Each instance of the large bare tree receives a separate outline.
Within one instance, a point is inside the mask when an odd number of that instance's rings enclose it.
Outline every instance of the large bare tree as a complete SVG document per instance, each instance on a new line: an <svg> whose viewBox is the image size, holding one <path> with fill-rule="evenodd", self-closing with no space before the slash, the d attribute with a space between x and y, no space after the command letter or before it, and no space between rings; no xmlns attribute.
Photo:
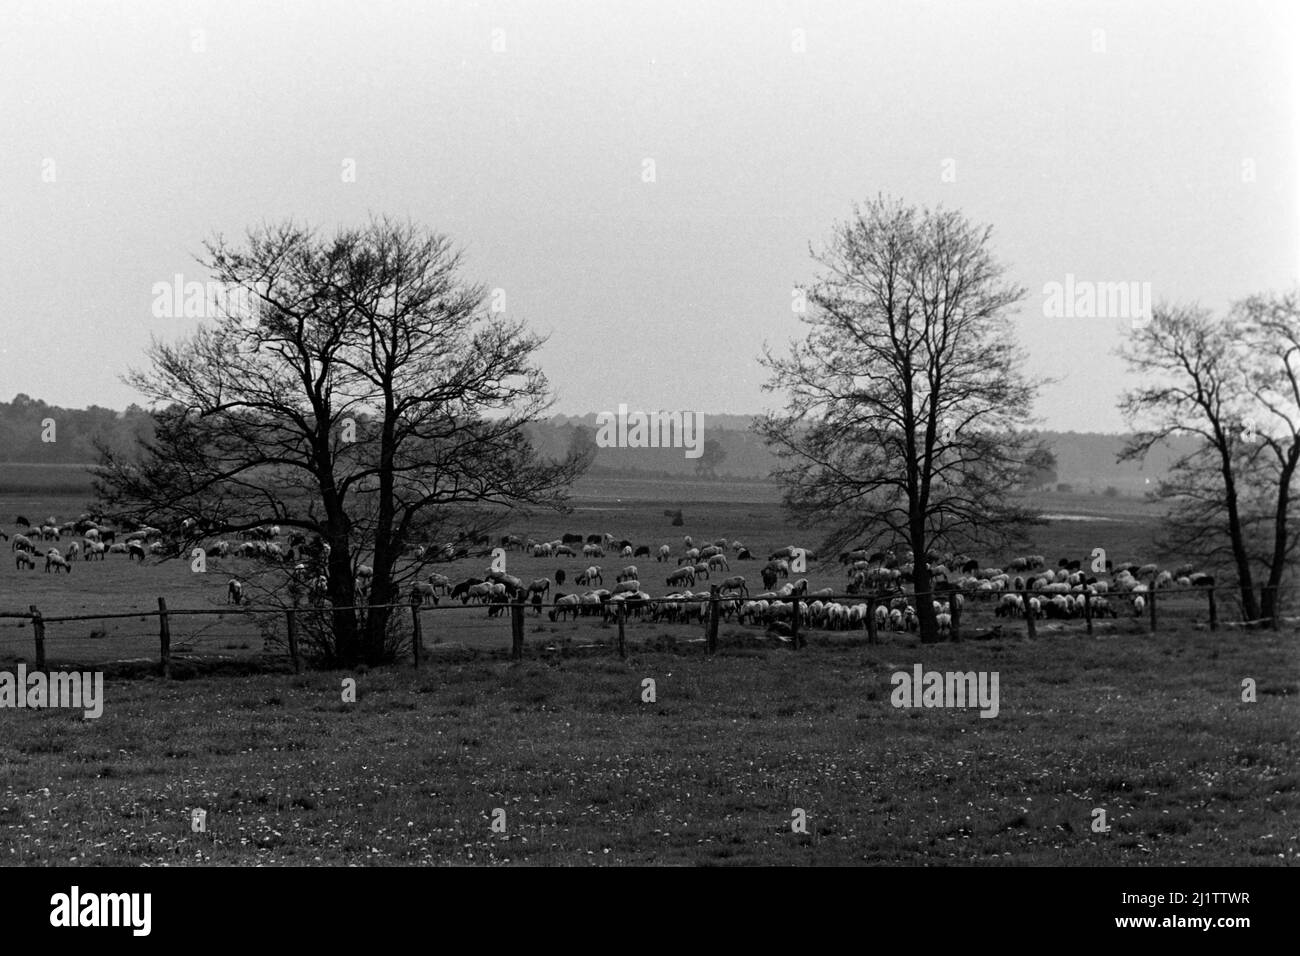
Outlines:
<svg viewBox="0 0 1300 956"><path fill-rule="evenodd" d="M807 292L807 339L792 343L788 356L765 351L764 365L773 373L765 388L787 393L787 409L763 417L756 427L783 462L775 474L784 486L784 504L796 521L827 529L822 553L905 542L912 550L922 641L939 639L928 563L932 551L978 543L991 547L1017 539L1034 516L1013 501L1031 447L1018 426L1032 405L1036 389L1023 378L1016 341L1005 325L1006 313L1025 293L1007 282L989 247L991 228L974 225L956 211L926 210L877 198L836 228L831 243L814 257L824 271Z"/></svg>
<svg viewBox="0 0 1300 956"><path fill-rule="evenodd" d="M402 560L411 546L493 509L538 505L564 508L563 491L586 463L575 455L559 463L538 459L524 431L550 405L546 377L531 363L541 340L518 323L484 310L484 289L460 278L461 259L448 238L412 224L383 219L324 238L292 223L253 230L239 247L218 239L208 243L206 266L218 281L255 303L251 310L229 310L180 344L152 344L151 368L130 373L126 380L160 406L155 437L129 457L105 451L98 472L100 494L117 511L173 530L185 527L189 537L245 531L272 523L319 537L325 548L335 659L343 664L384 659L390 609L417 567ZM366 606L360 612L344 611L359 603L354 574L363 561L374 569Z"/></svg>

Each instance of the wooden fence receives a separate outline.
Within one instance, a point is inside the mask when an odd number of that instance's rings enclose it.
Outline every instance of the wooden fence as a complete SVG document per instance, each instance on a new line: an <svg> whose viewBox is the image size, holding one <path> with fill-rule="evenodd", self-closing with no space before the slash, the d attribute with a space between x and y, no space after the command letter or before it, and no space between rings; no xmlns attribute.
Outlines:
<svg viewBox="0 0 1300 956"><path fill-rule="evenodd" d="M158 610L46 616L33 604L27 612L0 612L0 618L29 620L32 625L37 670L46 670L47 629L50 625L82 621L157 617L160 671L166 678L171 676L171 619L184 616L285 615L287 652L295 671L301 671L303 664L299 638L299 615L363 610L382 606L411 612L413 665L420 668L423 643L422 613L481 610L492 605L474 604L427 605L420 602L335 608L326 607L190 609L169 609L163 596L157 599ZM949 590L920 593L891 591L812 598L806 595L790 595L780 599L791 604L788 642L795 651L807 645L799 607L814 600L866 605L864 627L869 645L879 642L876 609L902 596L914 601L925 598L949 601L952 641L961 640L961 617L985 603L968 591ZM748 599L734 594L722 594L718 585L712 585L708 596L701 601L665 597L648 599L640 604L706 605L701 614L707 653L716 653L718 628L724 605ZM1216 590L1226 585L1184 588L1165 588L1143 592L1151 634L1159 630L1159 606L1173 595L1193 593L1206 599L1209 629L1219 629ZM522 659L527 604L520 601L497 606L509 609L512 660ZM1130 593L1088 594L1071 594L1083 607L1082 619L1087 634L1093 633L1095 600L1129 604L1134 595ZM618 602L613 622L617 625L616 649L621 658L627 656L626 628L628 611L625 602ZM1018 593L1026 610L1032 597L1048 602L1057 595L1027 590L1019 592L994 592L989 601L1000 601L1005 594ZM1027 612L1024 616L1028 639L1037 638L1037 620ZM965 609L949 599L962 593ZM1269 621L1239 622L1229 626L1252 626ZM1280 620L1274 619L1271 626L1276 629Z"/></svg>

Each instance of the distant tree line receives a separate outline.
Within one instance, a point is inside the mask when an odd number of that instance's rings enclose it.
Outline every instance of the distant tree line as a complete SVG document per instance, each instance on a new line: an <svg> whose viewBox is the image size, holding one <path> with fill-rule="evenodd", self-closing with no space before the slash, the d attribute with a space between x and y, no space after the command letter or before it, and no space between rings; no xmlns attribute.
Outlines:
<svg viewBox="0 0 1300 956"><path fill-rule="evenodd" d="M0 403L0 461L11 462L83 464L97 460L96 442L102 442L118 450L130 449L138 437L151 434L152 418L146 410L133 403L124 412L93 405L84 409L60 408L20 392L10 403Z"/></svg>

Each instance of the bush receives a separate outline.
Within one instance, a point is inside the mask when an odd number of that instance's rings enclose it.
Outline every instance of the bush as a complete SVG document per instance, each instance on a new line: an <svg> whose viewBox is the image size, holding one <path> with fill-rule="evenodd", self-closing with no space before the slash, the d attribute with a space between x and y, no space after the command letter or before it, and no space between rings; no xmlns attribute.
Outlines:
<svg viewBox="0 0 1300 956"><path fill-rule="evenodd" d="M1120 495L1119 489L1114 486L1107 486L1103 493L1107 497L1114 498Z"/></svg>
<svg viewBox="0 0 1300 956"><path fill-rule="evenodd" d="M1063 493L1071 493L1073 490L1072 484L1063 482L1056 485L1056 491Z"/></svg>

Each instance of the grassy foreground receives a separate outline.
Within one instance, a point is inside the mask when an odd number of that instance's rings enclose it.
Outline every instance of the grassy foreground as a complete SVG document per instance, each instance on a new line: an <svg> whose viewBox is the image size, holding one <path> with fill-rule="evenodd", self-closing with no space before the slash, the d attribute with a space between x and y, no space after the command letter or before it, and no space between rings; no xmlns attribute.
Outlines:
<svg viewBox="0 0 1300 956"><path fill-rule="evenodd" d="M79 711L0 709L0 859L12 864L855 864L1295 864L1300 857L1296 635L1191 631L1153 637L1119 633L922 647L910 639L869 647L860 639L822 638L802 651L725 631L722 650L710 661L699 644L635 648L627 663L603 649L529 647L529 659L515 666L496 655L443 648L419 672L211 674L180 680L109 675L102 718L85 721ZM891 707L889 674L920 662L926 669L999 671L1001 713ZM191 808L207 809L207 833L191 832ZM341 701L344 677L357 679L357 703ZM1257 681L1257 703L1241 702L1242 679ZM1105 809L1110 832L1093 833L1094 808ZM796 809L806 813L807 833L791 832ZM655 680L656 702L643 702L643 679ZM504 811L504 834L490 825L497 808Z"/></svg>

